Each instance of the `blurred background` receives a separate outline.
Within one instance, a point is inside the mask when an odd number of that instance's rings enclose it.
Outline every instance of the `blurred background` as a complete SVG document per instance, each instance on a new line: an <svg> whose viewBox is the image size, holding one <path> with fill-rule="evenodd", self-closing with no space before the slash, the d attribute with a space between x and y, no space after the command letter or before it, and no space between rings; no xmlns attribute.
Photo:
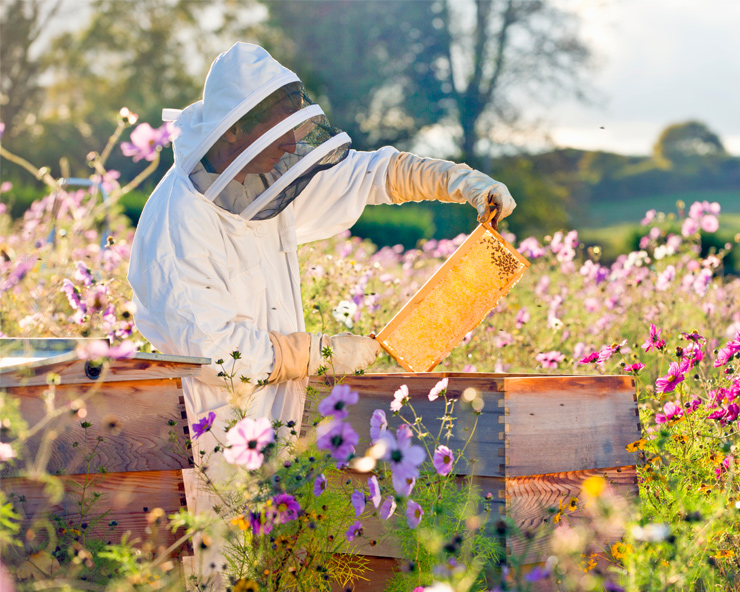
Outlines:
<svg viewBox="0 0 740 592"><path fill-rule="evenodd" d="M182 108L200 98L204 77L213 58L239 40L261 44L302 79L315 102L320 103L334 125L349 132L355 149L372 150L388 144L423 155L465 162L506 183L519 204L507 227L518 236L543 236L559 229L577 229L585 244L601 244L606 260L635 247L642 233L640 221L648 209L671 212L700 199L722 204L721 230L704 240L721 245L740 234L740 2L729 0L307 0L295 1L215 0L1 0L0 5L0 121L4 122L3 147L58 175L67 166L72 175L87 176L86 154L103 148L123 106L138 114L140 121L159 127L162 107ZM421 204L368 208L352 232L382 245L401 243L412 248L421 239L450 237L471 230L476 221L470 208ZM1 161L0 176L14 188L0 197L19 216L44 188L19 168ZM143 189L125 196L119 205L135 224L149 192L172 163L171 149L164 151L159 169ZM145 167L118 152L107 163L127 182Z"/></svg>

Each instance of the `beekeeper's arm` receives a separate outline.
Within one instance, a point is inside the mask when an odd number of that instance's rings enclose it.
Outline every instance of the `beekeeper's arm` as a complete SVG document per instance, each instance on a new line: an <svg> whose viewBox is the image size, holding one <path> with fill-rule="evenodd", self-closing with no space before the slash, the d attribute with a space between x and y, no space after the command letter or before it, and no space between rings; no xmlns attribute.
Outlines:
<svg viewBox="0 0 740 592"><path fill-rule="evenodd" d="M392 202L398 204L411 201L434 200L445 202L468 203L477 209L479 222L491 221L495 229L501 219L511 214L516 205L506 186L490 177L463 164L456 164L449 161L421 157L407 152L400 152L393 155L388 163L387 176L387 190Z"/></svg>
<svg viewBox="0 0 740 592"><path fill-rule="evenodd" d="M478 212L479 220L488 220L495 207L496 214L492 221L495 225L511 213L516 205L506 186L464 164L457 164L443 160L424 158L388 147L372 152L349 151L347 158L333 167L316 175L294 203L296 231L299 244L330 237L351 227L359 218L366 205L401 203L409 201L435 200L459 203L470 203Z"/></svg>
<svg viewBox="0 0 740 592"><path fill-rule="evenodd" d="M237 349L243 354L232 367L236 375L248 377L252 385L266 378L271 383L303 378L316 372L320 366L325 365L336 373L350 373L371 364L379 350L378 342L365 337L346 335L329 336L305 333L282 334L260 330L250 320L234 315L238 308L235 298L227 288L229 273L226 264L210 254L184 258L170 257L153 262L146 270L132 270L128 277L135 294L135 301L142 314L137 316L137 327L160 351L226 360L226 370L232 370L230 354ZM198 379L211 385L222 386L226 383L218 374L221 368L213 364L205 368ZM331 358L322 358L322 349L331 347Z"/></svg>

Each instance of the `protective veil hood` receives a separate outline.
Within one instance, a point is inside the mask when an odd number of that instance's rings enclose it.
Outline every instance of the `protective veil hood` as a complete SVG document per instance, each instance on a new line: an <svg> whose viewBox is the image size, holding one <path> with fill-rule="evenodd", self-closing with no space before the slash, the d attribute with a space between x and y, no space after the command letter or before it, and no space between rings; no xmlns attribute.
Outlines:
<svg viewBox="0 0 740 592"><path fill-rule="evenodd" d="M163 109L163 120L176 122L177 136L173 143L176 168L186 175L190 175L208 151L223 134L250 113L264 108L265 101L281 92L286 96L291 96L294 107L244 149L204 192L207 199L249 220L261 220L273 217L295 199L316 173L332 166L346 157L351 141L347 134L331 127L319 106L311 103L304 93L298 76L271 57L267 51L256 45L238 42L214 61L205 82L203 99L182 110ZM248 175L244 185L248 188L244 200L230 200L228 205L219 202L219 195L249 163L279 139L291 134L295 139L290 152L286 152L272 170Z"/></svg>

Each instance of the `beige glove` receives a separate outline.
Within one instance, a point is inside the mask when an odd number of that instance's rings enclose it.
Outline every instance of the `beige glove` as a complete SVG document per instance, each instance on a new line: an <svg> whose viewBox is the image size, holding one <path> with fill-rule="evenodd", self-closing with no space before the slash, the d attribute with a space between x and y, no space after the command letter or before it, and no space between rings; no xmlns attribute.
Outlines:
<svg viewBox="0 0 740 592"><path fill-rule="evenodd" d="M272 372L268 378L268 383L275 383L304 378L315 374L321 366L325 366L336 374L351 374L356 370L363 369L372 364L380 350L380 344L375 339L346 333L332 336L299 332L288 334L284 334L272 331L269 335L274 349L275 360ZM322 350L327 347L332 349L331 359L322 357Z"/></svg>
<svg viewBox="0 0 740 592"><path fill-rule="evenodd" d="M494 180L486 175L463 164L456 164L449 161L425 158L410 153L402 152L392 156L389 163L386 184L387 191L393 202L398 204L410 201L437 200L443 202L468 203L477 209L479 222L489 221L496 229L500 220L512 213L516 205L506 186Z"/></svg>

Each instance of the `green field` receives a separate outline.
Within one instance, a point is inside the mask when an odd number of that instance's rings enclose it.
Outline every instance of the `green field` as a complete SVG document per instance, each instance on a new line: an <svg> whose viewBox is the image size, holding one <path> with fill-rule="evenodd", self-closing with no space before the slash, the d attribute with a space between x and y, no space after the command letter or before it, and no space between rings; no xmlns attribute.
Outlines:
<svg viewBox="0 0 740 592"><path fill-rule="evenodd" d="M629 199L596 202L592 201L589 205L587 214L589 227L611 227L616 224L630 222L638 224L648 210L653 209L667 214L677 212L676 202L683 201L688 208L694 201L704 201L717 202L721 205L723 214L721 221L723 226L726 219L725 213L730 214L740 214L740 189L732 191L715 191L675 193Z"/></svg>

